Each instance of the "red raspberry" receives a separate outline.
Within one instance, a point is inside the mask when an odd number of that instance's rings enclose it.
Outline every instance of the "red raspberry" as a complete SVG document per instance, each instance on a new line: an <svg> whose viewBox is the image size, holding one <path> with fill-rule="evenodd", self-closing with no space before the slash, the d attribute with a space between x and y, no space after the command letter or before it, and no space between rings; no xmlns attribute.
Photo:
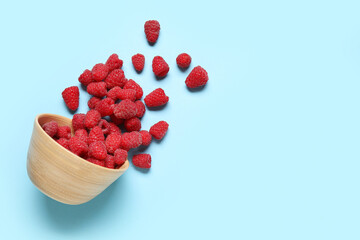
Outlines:
<svg viewBox="0 0 360 240"><path fill-rule="evenodd" d="M117 133L113 133L109 135L108 135L105 141L106 148L108 153L113 154L114 154L115 150L119 148L120 147L121 139L121 135Z"/></svg>
<svg viewBox="0 0 360 240"><path fill-rule="evenodd" d="M84 129L85 127L84 123L85 117L86 115L81 113L79 114L74 114L72 120L72 126L74 131L78 130L79 129Z"/></svg>
<svg viewBox="0 0 360 240"><path fill-rule="evenodd" d="M125 82L123 79L125 78L124 71L120 69L115 69L106 77L105 81L107 88L107 89L111 89L116 86L123 87L125 83Z"/></svg>
<svg viewBox="0 0 360 240"><path fill-rule="evenodd" d="M74 111L78 108L79 104L79 88L76 86L66 88L62 93L62 96L64 100L65 103L70 110Z"/></svg>
<svg viewBox="0 0 360 240"><path fill-rule="evenodd" d="M71 137L71 128L68 126L59 126L58 128L57 135L55 135L59 138L61 138L70 139Z"/></svg>
<svg viewBox="0 0 360 240"><path fill-rule="evenodd" d="M147 169L151 167L151 155L149 154L138 154L133 156L132 161L133 165L140 168L147 168Z"/></svg>
<svg viewBox="0 0 360 240"><path fill-rule="evenodd" d="M115 125L119 125L123 123L125 121L122 119L118 118L113 114L114 115L110 115L111 120Z"/></svg>
<svg viewBox="0 0 360 240"><path fill-rule="evenodd" d="M137 53L139 54L137 54L133 56L132 57L132 62L134 67L137 72L141 72L143 70L145 62L145 58L144 55Z"/></svg>
<svg viewBox="0 0 360 240"><path fill-rule="evenodd" d="M93 158L87 158L86 160L92 163L100 166L105 167L105 161L100 160Z"/></svg>
<svg viewBox="0 0 360 240"><path fill-rule="evenodd" d="M93 157L100 160L104 160L107 156L106 146L105 146L104 142L100 141L98 141L90 144L88 151L90 157Z"/></svg>
<svg viewBox="0 0 360 240"><path fill-rule="evenodd" d="M128 99L132 101L135 101L136 99L136 91L132 89L120 89L122 90L118 91L118 96L117 94L118 99L119 99L123 100Z"/></svg>
<svg viewBox="0 0 360 240"><path fill-rule="evenodd" d="M155 56L152 63L152 68L155 75L160 78L164 78L167 74L169 71L169 66L164 59L160 56Z"/></svg>
<svg viewBox="0 0 360 240"><path fill-rule="evenodd" d="M56 140L58 144L59 144L65 148L69 150L69 140L64 138L58 138L60 139Z"/></svg>
<svg viewBox="0 0 360 240"><path fill-rule="evenodd" d="M159 36L160 29L160 25L158 21L154 20L149 20L145 22L144 27L144 31L147 39L149 43L154 44L157 40Z"/></svg>
<svg viewBox="0 0 360 240"><path fill-rule="evenodd" d="M107 95L107 91L106 84L105 82L92 82L94 83L90 83L87 87L87 92L91 95L102 98L103 97Z"/></svg>
<svg viewBox="0 0 360 240"><path fill-rule="evenodd" d="M86 128L90 129L96 126L99 122L101 118L101 114L96 110L92 109L87 112L87 113L84 120L84 124Z"/></svg>
<svg viewBox="0 0 360 240"><path fill-rule="evenodd" d="M136 106L137 108L137 112L136 117L141 118L142 118L146 110L145 107L144 103L142 101L138 100L139 101L135 101Z"/></svg>
<svg viewBox="0 0 360 240"><path fill-rule="evenodd" d="M78 137L74 136L69 140L69 147L70 151L74 153L75 155L82 156L86 155L88 151L88 147L86 143L80 140Z"/></svg>
<svg viewBox="0 0 360 240"><path fill-rule="evenodd" d="M105 79L109 72L109 69L107 65L101 63L97 63L92 69L92 72L93 80L97 82L99 82Z"/></svg>
<svg viewBox="0 0 360 240"><path fill-rule="evenodd" d="M112 70L117 69L122 68L123 62L121 59L119 59L118 55L114 53L114 54L111 55L106 62L105 65L108 66L109 70L110 71L114 71Z"/></svg>
<svg viewBox="0 0 360 240"><path fill-rule="evenodd" d="M157 88L146 96L144 99L145 104L149 107L156 107L161 106L165 104L169 101L169 97L167 96L166 95L163 89L159 88Z"/></svg>
<svg viewBox="0 0 360 240"><path fill-rule="evenodd" d="M93 77L91 71L87 69L79 76L79 78L78 79L80 83L84 85L85 86L86 86L93 81Z"/></svg>
<svg viewBox="0 0 360 240"><path fill-rule="evenodd" d="M58 130L58 125L56 121L51 121L49 122L48 122L42 125L42 127L47 134L51 137L53 137L57 134Z"/></svg>
<svg viewBox="0 0 360 240"><path fill-rule="evenodd" d="M114 160L116 165L119 166L123 165L125 163L128 156L128 154L126 150L122 149L117 149L114 154Z"/></svg>
<svg viewBox="0 0 360 240"><path fill-rule="evenodd" d="M113 99L115 102L118 98L119 92L123 91L122 90L119 86L117 86L111 89L107 92L107 97Z"/></svg>
<svg viewBox="0 0 360 240"><path fill-rule="evenodd" d="M96 127L92 128L90 132L89 131L88 143L91 144L95 142L100 141L104 142L105 140L105 138L101 128L98 126L94 126Z"/></svg>
<svg viewBox="0 0 360 240"><path fill-rule="evenodd" d="M93 97L89 99L88 103L87 103L89 108L92 109L94 109L97 103L99 103L101 100L102 99L97 97Z"/></svg>
<svg viewBox="0 0 360 240"><path fill-rule="evenodd" d="M123 88L124 89L132 89L136 91L136 99L141 99L143 95L143 91L139 84L137 84L134 80L130 79L125 85Z"/></svg>
<svg viewBox="0 0 360 240"><path fill-rule="evenodd" d="M142 137L142 145L146 146L150 145L150 144L152 140L152 136L148 131L144 130L140 131L140 133Z"/></svg>
<svg viewBox="0 0 360 240"><path fill-rule="evenodd" d="M164 137L168 129L169 124L167 122L163 121L159 121L159 122L155 124L150 128L149 132L155 139L160 140Z"/></svg>
<svg viewBox="0 0 360 240"><path fill-rule="evenodd" d="M127 133L129 132L124 133L121 137L121 141L120 148L121 148L128 151L129 150L132 148L136 148L140 146L142 143L142 138L140 133L135 131L133 132Z"/></svg>
<svg viewBox="0 0 360 240"><path fill-rule="evenodd" d="M121 131L119 127L114 123L113 122L109 122L109 135L113 133L117 133L121 135Z"/></svg>
<svg viewBox="0 0 360 240"><path fill-rule="evenodd" d="M115 167L115 160L114 156L108 154L107 157L104 162L105 163L105 167L112 169L116 168Z"/></svg>
<svg viewBox="0 0 360 240"><path fill-rule="evenodd" d="M75 131L75 136L79 138L79 140L80 140L86 143L87 145L88 143L88 134L86 130L84 129L77 129L79 130Z"/></svg>
<svg viewBox="0 0 360 240"><path fill-rule="evenodd" d="M204 86L207 82L209 78L208 79L208 74L205 69L204 69L200 66L198 66L194 68L187 77L185 83L189 88L196 88L202 86Z"/></svg>
<svg viewBox="0 0 360 240"><path fill-rule="evenodd" d="M135 117L132 118L128 119L127 118L124 122L124 126L126 130L126 131L130 132L135 131L139 131L141 128L141 122L139 118Z"/></svg>
<svg viewBox="0 0 360 240"><path fill-rule="evenodd" d="M96 110L101 114L101 117L109 116L113 114L114 106L113 106L115 102L114 101L114 100L110 98L106 98L100 101L100 102L96 104L95 109Z"/></svg>
<svg viewBox="0 0 360 240"><path fill-rule="evenodd" d="M114 107L114 114L117 118L124 119L129 119L135 116L136 116L137 112L136 104L130 100L127 99L122 101Z"/></svg>
<svg viewBox="0 0 360 240"><path fill-rule="evenodd" d="M192 59L191 60L191 56L186 53L182 53L181 55L180 53L176 59L177 64L179 67L184 69L189 67L190 64Z"/></svg>
<svg viewBox="0 0 360 240"><path fill-rule="evenodd" d="M103 134L105 135L109 134L110 130L110 126L109 121L108 123L105 119L101 119L99 122L98 126L102 129Z"/></svg>

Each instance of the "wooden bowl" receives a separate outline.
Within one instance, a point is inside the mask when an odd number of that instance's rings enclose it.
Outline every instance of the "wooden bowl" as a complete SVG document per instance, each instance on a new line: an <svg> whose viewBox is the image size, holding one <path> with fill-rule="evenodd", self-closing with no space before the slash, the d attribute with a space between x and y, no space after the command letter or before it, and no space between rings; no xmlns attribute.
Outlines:
<svg viewBox="0 0 360 240"><path fill-rule="evenodd" d="M42 192L49 197L66 204L76 205L84 203L89 201L95 197L103 191L126 171L129 166L128 160L118 169L111 169L91 163L77 156L60 145L44 132L41 126L45 123L54 120L61 126L67 125L71 127L71 119L62 116L51 114L40 114L35 119L33 131L28 151L27 162L27 171L30 178L34 185Z"/></svg>

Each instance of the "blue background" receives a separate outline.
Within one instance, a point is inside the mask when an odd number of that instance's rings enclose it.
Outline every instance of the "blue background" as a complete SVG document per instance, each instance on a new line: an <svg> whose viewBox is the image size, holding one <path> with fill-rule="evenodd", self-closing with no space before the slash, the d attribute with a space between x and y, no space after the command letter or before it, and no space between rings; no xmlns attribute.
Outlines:
<svg viewBox="0 0 360 240"><path fill-rule="evenodd" d="M2 1L0 5L1 117L0 230L2 239L248 239L360 239L359 149L360 123L359 105L360 49L359 1L216 1L153 1L90 1L76 2ZM145 173L130 166L129 170L103 193L90 202L79 206L64 205L47 198L34 187L26 174L26 156L34 119L37 114L48 112L71 117L60 95L65 87L78 84L77 79L83 70L107 59L111 53L117 53L124 61L125 75L139 82L143 87L145 94L161 86L171 98L168 104L162 111L147 111L143 119L143 128L148 129L155 121L166 120L171 125L167 134L161 143L153 142L147 151L152 154L153 162L151 170ZM210 79L203 91L190 92L183 82L191 69L181 73L174 60L180 52L188 52L193 58L191 68L199 64L208 71ZM160 37L155 46L149 46L145 39L142 25L148 19L158 19L161 25ZM171 67L166 79L156 80L151 70L151 60L156 55L162 55ZM140 75L135 72L130 61L132 55L140 52L146 56L146 67ZM78 112L86 112L88 95L81 89L81 105Z"/></svg>

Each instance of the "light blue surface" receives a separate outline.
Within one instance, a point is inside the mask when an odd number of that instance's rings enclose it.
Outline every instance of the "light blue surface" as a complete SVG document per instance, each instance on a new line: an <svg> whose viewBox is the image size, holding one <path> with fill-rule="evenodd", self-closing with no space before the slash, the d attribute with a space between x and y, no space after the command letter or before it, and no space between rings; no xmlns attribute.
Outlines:
<svg viewBox="0 0 360 240"><path fill-rule="evenodd" d="M58 3L1 1L0 6L1 115L0 230L2 239L274 239L360 239L359 149L360 123L360 28L359 1L205 1L163 1L64 2ZM161 86L171 98L169 103L162 111L147 111L142 125L147 130L155 121L164 120L170 122L170 128L162 143L152 143L148 150L153 158L153 166L147 174L130 167L123 176L95 200L80 206L69 206L58 203L44 196L32 185L26 173L26 156L35 114L47 112L70 116L62 101L61 92L65 87L78 84L77 77L84 69L106 60L114 51L123 59L126 76L139 82L146 93ZM193 58L191 68L200 64L209 72L210 80L203 91L189 92L183 83L190 70L182 72L176 67L175 58L180 52L188 52ZM158 19L161 25L161 34L155 46L149 46L144 38L143 25L147 19ZM156 81L151 70L151 59L156 55L162 55L171 67L166 79ZM129 59L138 52L145 54L146 65L142 74L136 74ZM85 112L88 95L81 89L81 105L78 112Z"/></svg>

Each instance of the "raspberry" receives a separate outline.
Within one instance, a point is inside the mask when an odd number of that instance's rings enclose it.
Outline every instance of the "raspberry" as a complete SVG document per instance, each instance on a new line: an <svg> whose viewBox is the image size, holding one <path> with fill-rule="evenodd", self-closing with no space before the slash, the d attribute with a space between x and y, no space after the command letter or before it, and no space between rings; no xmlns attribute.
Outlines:
<svg viewBox="0 0 360 240"><path fill-rule="evenodd" d="M117 118L124 119L129 119L133 117L137 114L137 110L136 105L135 103L127 99L122 101L114 107L114 114Z"/></svg>
<svg viewBox="0 0 360 240"><path fill-rule="evenodd" d="M167 96L166 95L163 89L159 88L157 88L146 96L144 99L145 104L149 107L157 107L165 104L169 101L169 97Z"/></svg>
<svg viewBox="0 0 360 240"><path fill-rule="evenodd" d="M97 82L99 82L105 79L109 72L109 69L107 65L100 63L98 63L93 67L91 73L92 71L93 80Z"/></svg>
<svg viewBox="0 0 360 240"><path fill-rule="evenodd" d="M144 130L140 131L140 133L142 137L142 145L146 146L150 145L150 144L152 140L152 136L148 131Z"/></svg>
<svg viewBox="0 0 360 240"><path fill-rule="evenodd" d="M106 62L105 65L108 67L109 71L114 71L112 70L117 69L122 68L123 62L121 59L119 59L118 55L114 53L114 54L111 55Z"/></svg>
<svg viewBox="0 0 360 240"><path fill-rule="evenodd" d="M114 106L114 100L110 98L105 98L96 104L95 109L96 110L101 114L101 117L109 116L113 114Z"/></svg>
<svg viewBox="0 0 360 240"><path fill-rule="evenodd" d="M58 128L57 135L56 135L59 139L61 138L70 139L71 137L71 128L68 126L59 126Z"/></svg>
<svg viewBox="0 0 360 240"><path fill-rule="evenodd" d="M132 62L134 67L137 72L141 72L143 70L145 62L145 58L144 55L137 53L139 54L137 54L133 56L132 57Z"/></svg>
<svg viewBox="0 0 360 240"><path fill-rule="evenodd" d="M136 148L140 146L142 143L142 138L140 133L135 131L133 132L127 133L129 132L124 133L121 137L121 141L120 148L121 148L128 151L129 150L132 148Z"/></svg>
<svg viewBox="0 0 360 240"><path fill-rule="evenodd" d="M88 103L87 103L89 108L92 109L94 109L97 103L99 103L101 100L102 99L97 97L93 97L89 99Z"/></svg>
<svg viewBox="0 0 360 240"><path fill-rule="evenodd" d="M108 133L109 135L113 133L117 133L121 135L121 131L119 127L114 123L113 122L109 122L109 133Z"/></svg>
<svg viewBox="0 0 360 240"><path fill-rule="evenodd" d="M58 138L60 139L56 140L56 142L65 148L69 150L69 140L64 138Z"/></svg>
<svg viewBox="0 0 360 240"><path fill-rule="evenodd" d="M87 69L79 76L78 81L85 86L86 86L93 81L93 77L91 71Z"/></svg>
<svg viewBox="0 0 360 240"><path fill-rule="evenodd" d="M143 95L143 91L139 84L137 84L134 80L130 79L125 85L123 88L124 89L132 89L136 91L136 99L141 99Z"/></svg>
<svg viewBox="0 0 360 240"><path fill-rule="evenodd" d="M133 165L140 168L147 168L147 169L151 167L151 155L149 154L138 154L133 156L132 161Z"/></svg>
<svg viewBox="0 0 360 240"><path fill-rule="evenodd" d="M123 123L125 121L122 119L118 118L113 114L114 115L110 115L111 120L115 125L119 125Z"/></svg>
<svg viewBox="0 0 360 240"><path fill-rule="evenodd" d="M70 151L74 153L75 155L82 156L88 153L88 148L87 144L83 141L81 141L78 137L74 136L69 140L69 147Z"/></svg>
<svg viewBox="0 0 360 240"><path fill-rule="evenodd" d="M105 82L92 82L94 83L90 83L87 87L87 92L91 95L102 98L103 97L107 95L107 91L106 84Z"/></svg>
<svg viewBox="0 0 360 240"><path fill-rule="evenodd" d="M109 121L108 123L105 119L101 119L99 122L98 126L102 129L103 134L105 135L109 134L110 130L110 126Z"/></svg>
<svg viewBox="0 0 360 240"><path fill-rule="evenodd" d="M52 121L48 122L42 125L43 130L51 137L53 137L57 134L58 130L58 125L56 121Z"/></svg>
<svg viewBox="0 0 360 240"><path fill-rule="evenodd" d="M121 139L121 135L117 133L113 133L109 135L108 135L105 141L106 148L108 153L113 154L114 154L115 150L119 148L120 147Z"/></svg>
<svg viewBox="0 0 360 240"><path fill-rule="evenodd" d="M167 122L163 121L159 121L159 122L155 124L150 128L149 132L155 139L160 140L164 137L168 129L169 124Z"/></svg>
<svg viewBox="0 0 360 240"><path fill-rule="evenodd" d="M114 154L114 160L116 165L119 166L123 165L125 163L128 156L128 154L126 150L122 149L117 149Z"/></svg>
<svg viewBox="0 0 360 240"><path fill-rule="evenodd" d="M104 162L105 163L105 167L112 169L116 168L115 167L115 160L114 156L108 154Z"/></svg>
<svg viewBox="0 0 360 240"><path fill-rule="evenodd" d="M115 87L111 89L107 92L107 97L113 99L115 102L118 98L119 92L121 92L122 89L118 86Z"/></svg>
<svg viewBox="0 0 360 240"><path fill-rule="evenodd" d="M74 131L78 130L79 129L84 129L85 127L84 123L85 117L86 115L81 113L79 114L74 114L72 120L72 126Z"/></svg>
<svg viewBox="0 0 360 240"><path fill-rule="evenodd" d="M149 43L154 44L157 40L159 36L160 29L160 25L158 21L154 20L148 20L150 21L146 21L144 25L144 31L147 39Z"/></svg>
<svg viewBox="0 0 360 240"><path fill-rule="evenodd" d="M105 140L105 138L101 128L98 126L94 126L96 127L92 128L90 132L89 131L88 143L91 144L95 142L100 141L104 142Z"/></svg>
<svg viewBox="0 0 360 240"><path fill-rule="evenodd" d="M96 141L96 142L91 143L89 147L88 152L90 157L93 157L99 160L104 160L107 156L106 146L105 146L104 142L100 141Z"/></svg>
<svg viewBox="0 0 360 240"><path fill-rule="evenodd" d="M191 59L190 55L189 55L186 53L182 53L181 55L180 53L176 59L177 65L181 68L185 69L189 67L190 64L192 59Z"/></svg>
<svg viewBox="0 0 360 240"><path fill-rule="evenodd" d="M169 71L169 66L163 58L159 56L155 56L152 63L152 68L154 73L157 77L162 78L166 76Z"/></svg>
<svg viewBox="0 0 360 240"><path fill-rule="evenodd" d="M79 140L80 140L86 143L87 145L88 143L88 134L86 130L84 129L77 129L79 130L75 131L75 136L79 138Z"/></svg>
<svg viewBox="0 0 360 240"><path fill-rule="evenodd" d="M105 167L105 161L100 160L93 158L87 158L86 160L92 163L100 166Z"/></svg>
<svg viewBox="0 0 360 240"><path fill-rule="evenodd" d="M62 93L62 96L64 100L65 103L70 110L74 111L78 108L79 104L79 88L76 86L66 88Z"/></svg>
<svg viewBox="0 0 360 240"><path fill-rule="evenodd" d="M185 83L189 88L196 88L202 86L204 86L207 82L209 78L208 79L208 74L205 69L204 69L200 66L198 66L194 68L187 77Z"/></svg>
<svg viewBox="0 0 360 240"><path fill-rule="evenodd" d="M132 101L135 101L136 99L136 91L132 89L122 89L118 91L118 96L117 94L118 99L119 99L123 100L128 99Z"/></svg>
<svg viewBox="0 0 360 240"><path fill-rule="evenodd" d="M144 103L142 101L138 100L139 101L135 101L136 106L137 110L137 112L136 117L141 118L142 118L146 110L145 107Z"/></svg>
<svg viewBox="0 0 360 240"><path fill-rule="evenodd" d="M141 122L139 118L135 117L129 119L127 119L124 121L124 125L125 129L129 132L135 131L139 131L141 128Z"/></svg>
<svg viewBox="0 0 360 240"><path fill-rule="evenodd" d="M125 82L123 79L125 78L124 71L120 69L115 69L106 77L105 82L108 90L116 86L123 87L125 83Z"/></svg>
<svg viewBox="0 0 360 240"><path fill-rule="evenodd" d="M101 118L101 114L96 110L92 109L87 112L87 113L84 120L84 124L86 128L90 129L96 126L99 122Z"/></svg>

